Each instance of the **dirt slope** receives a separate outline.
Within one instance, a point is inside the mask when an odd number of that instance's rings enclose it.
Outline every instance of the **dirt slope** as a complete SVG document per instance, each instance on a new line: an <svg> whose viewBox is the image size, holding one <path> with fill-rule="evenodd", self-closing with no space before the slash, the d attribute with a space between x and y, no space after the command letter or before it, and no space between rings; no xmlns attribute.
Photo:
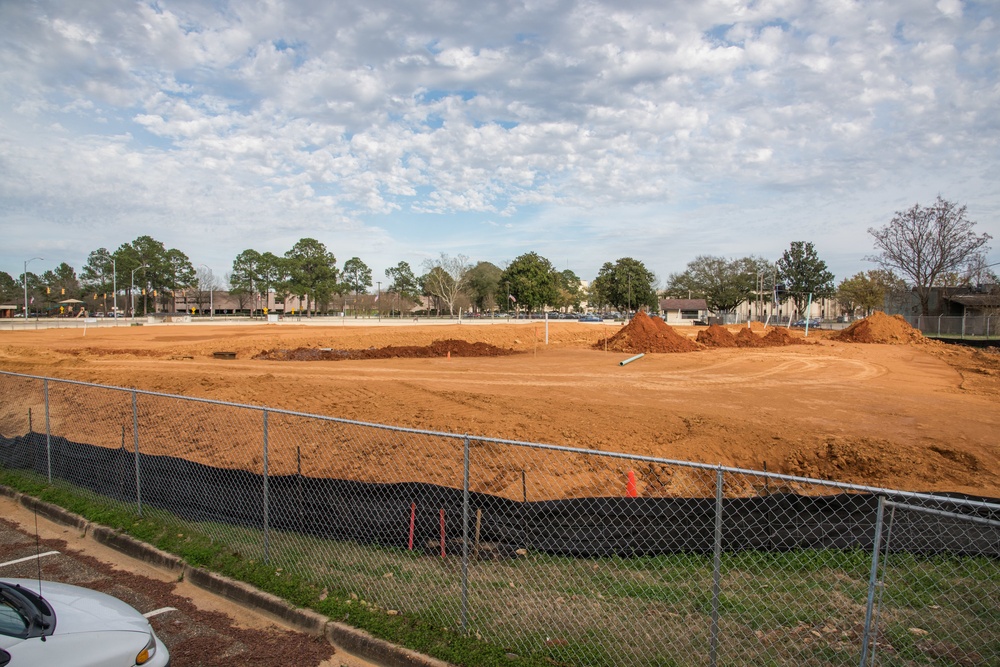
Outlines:
<svg viewBox="0 0 1000 667"><path fill-rule="evenodd" d="M731 465L883 486L1000 496L1000 409L1000 363L997 355L933 343L917 345L856 344L829 340L827 332L810 332L807 345L788 345L786 338L802 343L802 332L780 330L781 347L704 349L688 354L651 354L622 368L617 363L629 354L604 350L600 342L623 330L620 326L560 322L544 327L543 323L428 326L173 325L81 330L0 331L0 369L320 414L359 421ZM330 454L326 435L312 439L291 430L271 463L293 472L299 446L306 471L320 475L360 469L387 481L417 478L452 483L462 459L413 441L402 447L386 438L360 458ZM492 446L488 489L520 498L521 470L527 470L534 497L608 492L608 481L623 473L626 463L589 458L545 457ZM178 429L172 407L164 405L153 411L172 432L161 448L198 460L245 467L255 460L257 424L240 422L232 415L186 418ZM482 343L517 353L505 356L401 358L298 362L253 359L263 351L281 349L365 349L392 346L429 346L443 339ZM117 416L95 424L80 417L103 409L91 394L63 398L76 404L72 414L53 414L53 428L89 442L103 432L118 434ZM641 468L640 485L646 494L679 492L691 481ZM674 328L694 346L695 328ZM236 352L233 360L212 358L215 351ZM763 338L743 328L736 337ZM219 451L219 432L232 445Z"/></svg>

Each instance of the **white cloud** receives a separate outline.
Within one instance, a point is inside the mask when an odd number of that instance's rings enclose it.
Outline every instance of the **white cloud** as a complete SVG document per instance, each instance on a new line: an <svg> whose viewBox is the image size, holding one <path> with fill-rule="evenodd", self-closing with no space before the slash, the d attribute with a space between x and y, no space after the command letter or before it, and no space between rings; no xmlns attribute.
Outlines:
<svg viewBox="0 0 1000 667"><path fill-rule="evenodd" d="M979 226L997 236L997 194L985 174L997 172L1000 39L988 5L947 0L907 3L712 0L702 3L562 1L488 5L451 1L420 6L388 0L359 5L300 1L230 2L222 9L194 0L137 4L43 2L0 4L0 144L0 212L6 244L0 252L0 269L12 271L37 247L30 232L43 228L49 238L72 238L77 267L90 249L150 234L180 248L214 253L212 264L227 264L248 242L280 254L299 229L334 246L357 243L345 256L381 253L368 261L376 267L466 243L497 263L525 251L550 248L579 257L581 276L596 271L617 243L642 245L675 271L696 254L733 254L746 247L773 258L792 240L840 225L843 233L830 234L831 251L858 262L870 250L865 228L900 205L942 194L983 210ZM455 218L479 220L463 230L504 230L503 241L455 233ZM860 223L821 213L848 195Z"/></svg>

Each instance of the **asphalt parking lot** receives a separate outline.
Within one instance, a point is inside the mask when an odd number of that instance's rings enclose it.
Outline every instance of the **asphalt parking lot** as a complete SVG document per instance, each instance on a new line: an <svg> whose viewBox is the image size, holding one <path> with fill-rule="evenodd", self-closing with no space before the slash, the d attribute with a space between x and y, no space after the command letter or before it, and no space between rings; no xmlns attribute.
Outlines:
<svg viewBox="0 0 1000 667"><path fill-rule="evenodd" d="M335 649L328 641L283 627L272 618L213 595L179 579L176 573L167 572L84 538L76 528L56 524L34 514L10 499L0 497L0 571L0 578L38 578L48 580L83 586L118 597L145 615L170 652L172 667L255 665L286 665L326 667L371 667L372 663ZM36 519L38 527L37 541L34 528Z"/></svg>

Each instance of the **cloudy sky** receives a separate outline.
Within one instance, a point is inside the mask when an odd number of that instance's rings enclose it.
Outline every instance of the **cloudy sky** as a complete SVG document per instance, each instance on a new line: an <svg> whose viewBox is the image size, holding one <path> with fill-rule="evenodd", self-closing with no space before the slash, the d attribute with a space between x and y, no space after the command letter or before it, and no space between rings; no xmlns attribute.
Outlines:
<svg viewBox="0 0 1000 667"><path fill-rule="evenodd" d="M994 235L989 261L1000 261L1000 10L995 1L709 0L518 1L142 0L0 0L0 269L18 278L28 258L36 274L65 261L80 271L90 251L150 235L223 276L244 248L283 254L302 236L319 239L342 261L357 255L384 281L384 269L404 259L416 269L442 252L500 264L532 250L590 280L604 262L634 256L663 279L700 254L778 258L793 240L811 241L839 279L871 267L868 228L888 223L895 211L942 197L965 204L979 231Z"/></svg>

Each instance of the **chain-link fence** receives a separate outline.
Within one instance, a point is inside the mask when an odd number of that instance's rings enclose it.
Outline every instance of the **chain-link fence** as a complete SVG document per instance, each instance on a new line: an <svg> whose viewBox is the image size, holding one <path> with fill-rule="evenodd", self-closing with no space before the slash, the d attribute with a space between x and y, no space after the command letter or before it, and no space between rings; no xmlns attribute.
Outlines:
<svg viewBox="0 0 1000 667"><path fill-rule="evenodd" d="M369 613L408 617L449 633L461 633L508 652L508 659L563 665L1000 665L1000 505L994 500L918 494L647 457L404 429L276 410L0 372L0 466L32 471L55 484L71 484L139 515L164 511L250 560L263 562Z"/></svg>
<svg viewBox="0 0 1000 667"><path fill-rule="evenodd" d="M920 330L924 335L940 337L953 337L963 339L973 339L1000 340L1000 315L994 314L976 314L978 315L955 316L933 315L929 316L917 315L903 316L911 326Z"/></svg>

